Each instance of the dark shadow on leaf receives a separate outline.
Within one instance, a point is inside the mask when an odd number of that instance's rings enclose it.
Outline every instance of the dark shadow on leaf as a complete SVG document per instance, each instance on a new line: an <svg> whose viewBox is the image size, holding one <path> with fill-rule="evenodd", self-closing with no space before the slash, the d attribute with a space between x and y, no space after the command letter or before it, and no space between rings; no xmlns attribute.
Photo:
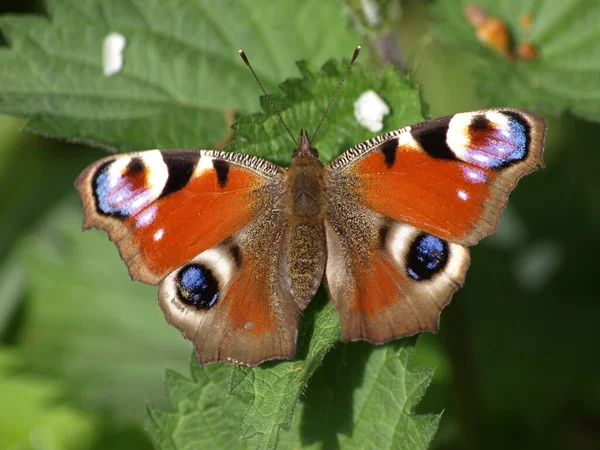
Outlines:
<svg viewBox="0 0 600 450"><path fill-rule="evenodd" d="M371 353L375 349L374 345L366 342L341 343L327 355L321 368L313 377L305 395L303 414L301 420L301 443L306 446L322 441L322 448L331 449L339 449L338 434L352 436L353 420L352 415L355 389L362 384L366 363Z"/></svg>

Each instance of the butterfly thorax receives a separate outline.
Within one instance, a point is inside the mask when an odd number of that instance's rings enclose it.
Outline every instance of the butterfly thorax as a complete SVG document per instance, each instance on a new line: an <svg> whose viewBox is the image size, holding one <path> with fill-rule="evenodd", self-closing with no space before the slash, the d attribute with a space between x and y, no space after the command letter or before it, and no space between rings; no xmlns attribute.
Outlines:
<svg viewBox="0 0 600 450"><path fill-rule="evenodd" d="M300 137L300 145L294 152L292 164L288 168L286 176L286 210L291 217L301 221L306 220L322 219L325 209L325 205L323 195L323 179L324 171L323 166L319 160L315 149L311 148L307 134L302 133Z"/></svg>

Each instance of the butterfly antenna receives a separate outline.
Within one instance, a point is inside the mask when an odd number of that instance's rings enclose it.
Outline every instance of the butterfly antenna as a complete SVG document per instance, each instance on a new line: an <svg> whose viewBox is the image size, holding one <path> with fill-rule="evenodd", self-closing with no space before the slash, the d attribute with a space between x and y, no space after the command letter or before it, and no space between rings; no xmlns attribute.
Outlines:
<svg viewBox="0 0 600 450"><path fill-rule="evenodd" d="M276 107L271 98L267 93L264 88L257 75L251 65L244 51L239 49L239 54L244 62L249 68L264 94L283 125L298 148L299 146L287 125L283 119L279 111Z"/></svg>
<svg viewBox="0 0 600 450"><path fill-rule="evenodd" d="M316 136L329 110L340 91L348 75L351 68L358 56L361 50L361 46L357 46L354 51L353 56L346 70L344 75L341 80L336 91L330 101L316 129L310 140L312 142Z"/></svg>

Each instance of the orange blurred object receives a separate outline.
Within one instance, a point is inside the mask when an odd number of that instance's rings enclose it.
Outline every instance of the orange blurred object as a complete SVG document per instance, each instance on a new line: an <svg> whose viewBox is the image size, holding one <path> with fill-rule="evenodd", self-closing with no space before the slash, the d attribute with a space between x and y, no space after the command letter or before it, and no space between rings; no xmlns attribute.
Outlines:
<svg viewBox="0 0 600 450"><path fill-rule="evenodd" d="M522 42L517 49L517 54L519 59L526 60L533 60L537 58L538 54L537 49L529 42Z"/></svg>
<svg viewBox="0 0 600 450"><path fill-rule="evenodd" d="M480 42L510 58L512 57L512 39L508 27L505 22L498 18L488 16L482 8L472 4L465 7L465 14L470 23L474 26L476 35Z"/></svg>

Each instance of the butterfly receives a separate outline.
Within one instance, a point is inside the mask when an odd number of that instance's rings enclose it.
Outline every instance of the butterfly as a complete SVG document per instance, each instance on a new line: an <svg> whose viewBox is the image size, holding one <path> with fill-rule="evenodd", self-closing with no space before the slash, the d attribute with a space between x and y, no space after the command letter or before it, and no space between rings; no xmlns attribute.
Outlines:
<svg viewBox="0 0 600 450"><path fill-rule="evenodd" d="M464 281L470 260L468 247L494 231L508 196L520 178L541 166L546 124L540 116L519 109L497 108L445 116L386 133L354 146L323 167L306 131L302 131L288 169L255 156L215 150L153 150L109 156L92 164L75 180L84 208L84 229L103 229L116 246L133 279L159 286L159 301L167 320L194 344L200 365L220 361L255 366L266 360L294 357L300 316L324 280L339 315L343 339L381 343L427 330L438 331L440 313Z"/></svg>
<svg viewBox="0 0 600 450"><path fill-rule="evenodd" d="M159 286L159 301L168 321L194 343L200 364L222 361L254 366L268 359L291 358L295 352L299 317L324 279L340 317L343 339L380 343L426 330L437 331L440 313L463 282L470 260L468 247L494 231L509 194L521 177L542 165L545 123L539 116L517 109L502 108L455 114L392 131L354 146L323 167L306 132L302 132L290 166L286 169L253 155L207 150L155 150L105 157L84 170L76 182L85 213L84 229L97 228L105 230L118 249L133 279Z"/></svg>

